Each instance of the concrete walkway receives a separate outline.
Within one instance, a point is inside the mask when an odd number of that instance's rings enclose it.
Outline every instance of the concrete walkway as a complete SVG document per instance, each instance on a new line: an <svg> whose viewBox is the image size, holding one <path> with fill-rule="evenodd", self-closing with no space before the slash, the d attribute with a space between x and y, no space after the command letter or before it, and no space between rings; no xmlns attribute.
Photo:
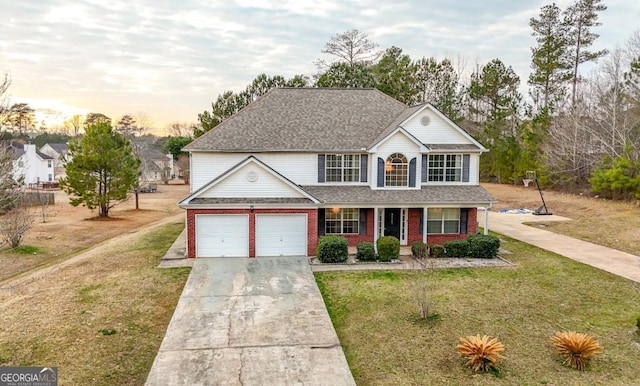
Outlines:
<svg viewBox="0 0 640 386"><path fill-rule="evenodd" d="M496 232L572 259L640 283L640 257L631 254L562 235L523 224L525 222L569 221L570 219L556 215L546 216L537 216L530 214L516 214L495 212L489 211L489 230ZM478 217L481 221L480 225L484 227L484 215L479 213Z"/></svg>
<svg viewBox="0 0 640 386"><path fill-rule="evenodd" d="M196 259L146 383L153 385L355 385L343 352L306 257L228 258L202 258Z"/></svg>

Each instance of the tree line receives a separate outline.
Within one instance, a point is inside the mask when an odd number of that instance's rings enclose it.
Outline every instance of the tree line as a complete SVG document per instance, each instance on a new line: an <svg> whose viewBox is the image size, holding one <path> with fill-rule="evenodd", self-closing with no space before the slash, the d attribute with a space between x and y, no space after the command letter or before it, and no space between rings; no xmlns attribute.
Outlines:
<svg viewBox="0 0 640 386"><path fill-rule="evenodd" d="M531 71L527 80L528 95L521 95L522 81L511 67L497 57L469 71L466 58L409 57L398 46L381 50L366 34L354 29L332 36L321 51L334 60L317 60L318 72L312 76L298 75L288 79L280 75L259 74L242 92L224 91L212 104L212 108L197 115L199 124L194 130L195 137L207 132L273 87L316 87L375 88L408 105L429 102L461 126L491 150L481 158L481 178L486 181L516 184L524 179L527 171L536 171L539 182L545 186L570 190L589 188L602 196L614 198L640 198L640 31L636 31L624 45L609 50L591 50L597 39L598 15L607 9L601 0L577 0L563 9L554 3L541 7L539 14L528 21L535 44L531 49ZM583 75L580 70L591 61L599 64L589 76Z"/></svg>

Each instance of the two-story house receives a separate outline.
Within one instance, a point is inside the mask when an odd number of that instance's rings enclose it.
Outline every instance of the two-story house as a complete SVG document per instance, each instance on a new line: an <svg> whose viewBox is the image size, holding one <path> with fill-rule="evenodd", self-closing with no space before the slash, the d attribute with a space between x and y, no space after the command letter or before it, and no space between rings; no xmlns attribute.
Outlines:
<svg viewBox="0 0 640 386"><path fill-rule="evenodd" d="M53 158L37 150L35 144L23 144L13 140L11 148L13 152L13 169L14 179L28 185L37 185L44 182L53 182L55 177L54 162Z"/></svg>
<svg viewBox="0 0 640 386"><path fill-rule="evenodd" d="M479 157L487 149L430 104L409 107L374 89L280 88L272 90L185 147L191 157L191 194L178 204L186 211L188 257L234 256L314 255L319 236L333 234L346 237L352 247L362 241L373 242L383 235L394 235L404 246L418 240L433 245L477 233L477 207L489 207L494 200L479 184Z"/></svg>
<svg viewBox="0 0 640 386"><path fill-rule="evenodd" d="M62 178L66 177L66 172L65 165L68 160L64 160L68 153L68 147L66 143L47 143L40 148L40 152L52 158L53 160L55 180L57 181Z"/></svg>

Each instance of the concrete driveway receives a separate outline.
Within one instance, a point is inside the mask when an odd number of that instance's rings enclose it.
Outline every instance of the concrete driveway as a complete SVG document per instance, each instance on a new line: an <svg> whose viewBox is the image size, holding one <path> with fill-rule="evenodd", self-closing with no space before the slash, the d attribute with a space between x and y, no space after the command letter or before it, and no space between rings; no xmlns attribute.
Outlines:
<svg viewBox="0 0 640 386"><path fill-rule="evenodd" d="M270 258L200 258L196 260L147 380L148 385L355 385L343 352L315 281L306 257L274 257Z"/></svg>

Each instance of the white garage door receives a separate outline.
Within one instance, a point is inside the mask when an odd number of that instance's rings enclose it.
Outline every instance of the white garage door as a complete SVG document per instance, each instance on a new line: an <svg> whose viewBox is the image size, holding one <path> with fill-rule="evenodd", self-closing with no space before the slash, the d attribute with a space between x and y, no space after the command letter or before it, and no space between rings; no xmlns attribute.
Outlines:
<svg viewBox="0 0 640 386"><path fill-rule="evenodd" d="M196 253L198 257L238 257L249 256L249 219L248 215L196 215Z"/></svg>
<svg viewBox="0 0 640 386"><path fill-rule="evenodd" d="M307 214L256 214L256 256L307 256Z"/></svg>

